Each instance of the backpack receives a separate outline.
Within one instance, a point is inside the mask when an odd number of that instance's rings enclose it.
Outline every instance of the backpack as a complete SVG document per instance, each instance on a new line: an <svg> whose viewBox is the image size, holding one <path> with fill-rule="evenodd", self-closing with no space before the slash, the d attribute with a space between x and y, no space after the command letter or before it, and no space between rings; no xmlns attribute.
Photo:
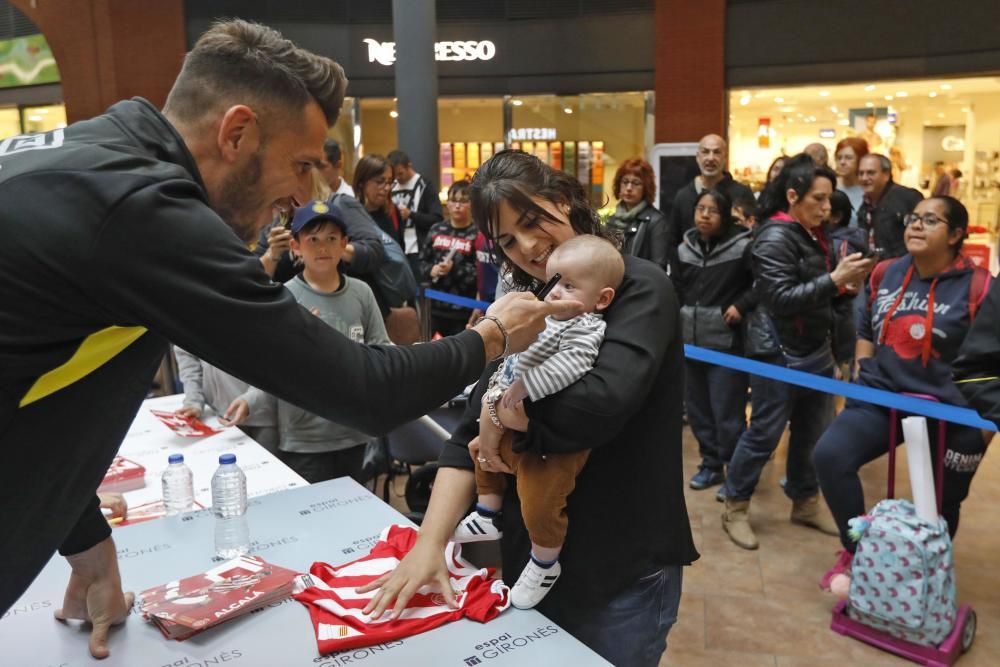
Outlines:
<svg viewBox="0 0 1000 667"><path fill-rule="evenodd" d="M418 285L402 248L391 236L386 233L365 213L366 220L377 233L384 249L384 260L373 276L375 285L390 308L402 307L407 301L415 302L418 292ZM360 205L354 206L348 205L348 199L353 200L349 195L333 194L326 202L349 224L351 218L356 217L348 208L364 210Z"/></svg>
<svg viewBox="0 0 1000 667"><path fill-rule="evenodd" d="M970 318L970 323L974 321L978 310L984 298L993 276L987 270L973 266L973 271L969 286L968 307ZM867 296L867 306L871 308L877 295L878 289L887 269L899 258L892 258L880 262L874 267L869 277L869 292Z"/></svg>
<svg viewBox="0 0 1000 667"><path fill-rule="evenodd" d="M956 625L957 611L952 545L946 521L940 516L934 524L921 519L910 500L881 500L868 516L851 519L852 535L860 537L852 563L847 615L865 624L900 639L927 646L940 645Z"/></svg>

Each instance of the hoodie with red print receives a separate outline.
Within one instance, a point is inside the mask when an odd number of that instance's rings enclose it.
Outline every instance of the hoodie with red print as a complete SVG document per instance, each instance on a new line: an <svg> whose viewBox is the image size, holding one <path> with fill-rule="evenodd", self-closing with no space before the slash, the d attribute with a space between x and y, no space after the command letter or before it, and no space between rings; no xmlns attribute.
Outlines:
<svg viewBox="0 0 1000 667"><path fill-rule="evenodd" d="M921 278L910 255L904 255L874 273L881 276L872 295L872 283L868 284L868 298L859 320L858 337L875 344L875 357L860 360L858 383L890 391L926 394L953 405L965 405L965 400L952 382L952 364L970 327L972 315L979 304L969 305L970 298L980 301L986 290L972 290L973 273L987 271L976 267L966 258L960 257L946 270L934 276ZM980 277L979 284L983 284L989 278Z"/></svg>

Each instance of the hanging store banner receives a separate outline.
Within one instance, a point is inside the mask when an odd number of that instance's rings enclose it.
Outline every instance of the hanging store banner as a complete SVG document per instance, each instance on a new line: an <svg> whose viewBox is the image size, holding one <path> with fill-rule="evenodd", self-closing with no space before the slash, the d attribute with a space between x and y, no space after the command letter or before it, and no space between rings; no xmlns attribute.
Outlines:
<svg viewBox="0 0 1000 667"><path fill-rule="evenodd" d="M39 34L7 40L0 40L0 88L33 85L60 82L60 74L54 57L44 36Z"/></svg>

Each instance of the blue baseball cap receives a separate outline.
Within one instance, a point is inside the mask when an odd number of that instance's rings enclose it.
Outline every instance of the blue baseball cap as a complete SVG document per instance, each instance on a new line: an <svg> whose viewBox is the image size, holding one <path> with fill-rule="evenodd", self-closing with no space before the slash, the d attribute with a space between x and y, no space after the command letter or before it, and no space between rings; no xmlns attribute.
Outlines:
<svg viewBox="0 0 1000 667"><path fill-rule="evenodd" d="M335 213L333 208L323 200L311 200L297 209L294 215L290 226L290 230L293 234L297 234L303 227L312 222L318 220L329 220L338 226L346 237L347 233L346 225L340 217Z"/></svg>

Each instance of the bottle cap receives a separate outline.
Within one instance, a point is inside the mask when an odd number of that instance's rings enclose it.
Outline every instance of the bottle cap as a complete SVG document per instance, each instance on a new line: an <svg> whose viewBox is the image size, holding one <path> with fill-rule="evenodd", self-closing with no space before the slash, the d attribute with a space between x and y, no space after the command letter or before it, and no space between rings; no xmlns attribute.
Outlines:
<svg viewBox="0 0 1000 667"><path fill-rule="evenodd" d="M232 464L236 463L236 458L235 454L229 453L225 453L220 455L219 460L220 465Z"/></svg>
<svg viewBox="0 0 1000 667"><path fill-rule="evenodd" d="M168 458L168 464L182 463L184 462L184 458L183 454L171 454Z"/></svg>

